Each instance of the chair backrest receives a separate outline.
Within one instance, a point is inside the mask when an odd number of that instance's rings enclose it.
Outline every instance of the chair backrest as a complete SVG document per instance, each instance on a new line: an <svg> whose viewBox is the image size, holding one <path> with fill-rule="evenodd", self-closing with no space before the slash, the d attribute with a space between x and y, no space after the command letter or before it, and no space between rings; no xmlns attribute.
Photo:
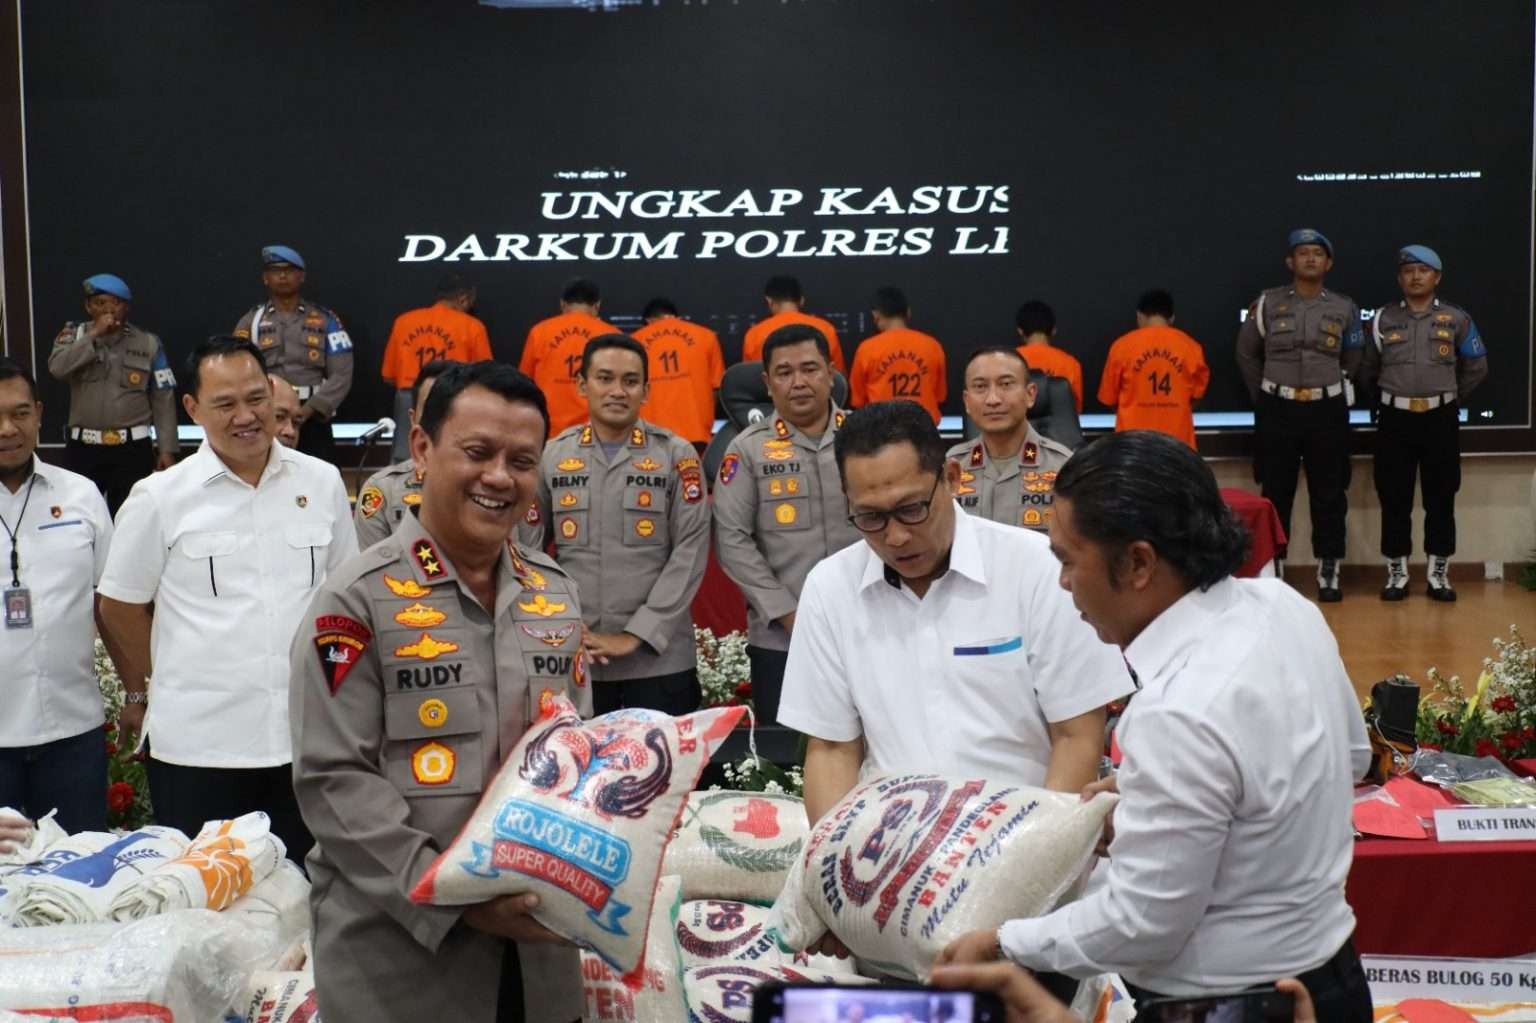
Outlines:
<svg viewBox="0 0 1536 1023"><path fill-rule="evenodd" d="M1030 423L1043 435L1075 451L1083 442L1083 434L1071 385L1065 378L1048 375L1041 371L1030 370L1031 381L1038 387L1036 401L1029 414Z"/></svg>
<svg viewBox="0 0 1536 1023"><path fill-rule="evenodd" d="M763 378L763 370L760 360L731 365L724 373L719 391L720 405L724 413L724 424L711 440L703 456L703 466L711 485L727 448L736 435L748 426L773 413L773 405ZM837 407L845 407L850 386L843 374L833 369L832 398Z"/></svg>

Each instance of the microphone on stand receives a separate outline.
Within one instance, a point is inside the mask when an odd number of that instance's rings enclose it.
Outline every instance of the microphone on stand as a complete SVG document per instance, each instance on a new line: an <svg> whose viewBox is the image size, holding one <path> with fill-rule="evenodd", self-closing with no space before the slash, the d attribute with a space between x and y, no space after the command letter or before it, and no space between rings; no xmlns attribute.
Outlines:
<svg viewBox="0 0 1536 1023"><path fill-rule="evenodd" d="M356 438L356 446L365 446L374 439L387 431L392 432L395 427L393 418L384 417Z"/></svg>

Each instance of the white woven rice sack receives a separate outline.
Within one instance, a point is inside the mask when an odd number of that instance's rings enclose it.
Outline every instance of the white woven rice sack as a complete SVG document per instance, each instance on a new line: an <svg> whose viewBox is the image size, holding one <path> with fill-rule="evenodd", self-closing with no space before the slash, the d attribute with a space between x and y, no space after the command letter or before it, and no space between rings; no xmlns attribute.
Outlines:
<svg viewBox="0 0 1536 1023"><path fill-rule="evenodd" d="M541 899L535 918L555 933L593 951L626 976L641 967L651 904L665 847L691 791L713 752L746 712L744 707L712 708L679 718L648 710L621 710L584 722L567 698L555 697L539 720L527 731L495 777L463 830L427 871L410 896L417 903L464 906L508 894L533 892Z"/></svg>
<svg viewBox="0 0 1536 1023"><path fill-rule="evenodd" d="M258 972L252 976L245 1003L244 1023L320 1023L313 973L308 971L291 972Z"/></svg>
<svg viewBox="0 0 1536 1023"><path fill-rule="evenodd" d="M933 774L880 777L855 788L818 822L775 907L776 925L789 948L807 948L830 930L866 965L894 977L925 977L936 956L950 941L973 929L993 929L1010 919L1040 916L1054 907L1088 867L1105 822L1118 797L1106 793L1085 804L1078 796L1015 784L944 778Z"/></svg>
<svg viewBox="0 0 1536 1023"><path fill-rule="evenodd" d="M643 975L637 988L632 990L618 973L595 954L582 950L581 960L584 994L584 1018L587 1023L674 1023L684 1017L682 970L672 932L681 905L679 877L665 874L658 882L648 927Z"/></svg>
<svg viewBox="0 0 1536 1023"><path fill-rule="evenodd" d="M773 923L773 909L743 902L723 900L697 900L683 903L675 925L676 946L684 969L732 963L772 967L781 965L833 973L855 973L853 961L827 956L783 950Z"/></svg>
<svg viewBox="0 0 1536 1023"><path fill-rule="evenodd" d="M686 972L684 983L688 1023L750 1023L752 1016L752 1000L757 988L768 982L795 983L829 983L844 986L872 985L874 981L857 975L806 970L785 966L771 967L732 964L691 969Z"/></svg>
<svg viewBox="0 0 1536 1023"><path fill-rule="evenodd" d="M690 794L679 829L668 847L662 871L682 876L684 899L722 898L772 903L782 889L786 875L803 847L809 829L802 800L791 795L730 791L702 791Z"/></svg>

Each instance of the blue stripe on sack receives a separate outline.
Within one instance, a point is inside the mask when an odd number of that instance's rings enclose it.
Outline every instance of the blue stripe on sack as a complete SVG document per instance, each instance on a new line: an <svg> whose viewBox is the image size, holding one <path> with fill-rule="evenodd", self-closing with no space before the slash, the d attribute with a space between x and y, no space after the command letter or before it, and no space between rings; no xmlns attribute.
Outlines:
<svg viewBox="0 0 1536 1023"><path fill-rule="evenodd" d="M957 656L980 656L1001 654L1010 652L1022 648L1022 636L1015 636L1008 639L991 642L983 645L967 646L956 646L952 652Z"/></svg>

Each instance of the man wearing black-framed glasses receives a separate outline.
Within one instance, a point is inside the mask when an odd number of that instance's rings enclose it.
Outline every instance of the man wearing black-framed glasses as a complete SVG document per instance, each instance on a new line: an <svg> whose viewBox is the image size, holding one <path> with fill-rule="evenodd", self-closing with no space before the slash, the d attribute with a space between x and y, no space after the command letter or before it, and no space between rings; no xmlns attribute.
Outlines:
<svg viewBox="0 0 1536 1023"><path fill-rule="evenodd" d="M849 415L836 437L836 457L851 523L865 540L824 559L806 578L790 648L778 721L809 736L805 770L805 807L814 822L866 775L931 772L1020 782L1074 792L1096 778L1102 749L1105 705L1134 688L1120 657L1085 624L1057 583L1057 568L1044 536L963 514L954 500L960 474L929 416L913 402L876 403Z"/></svg>

